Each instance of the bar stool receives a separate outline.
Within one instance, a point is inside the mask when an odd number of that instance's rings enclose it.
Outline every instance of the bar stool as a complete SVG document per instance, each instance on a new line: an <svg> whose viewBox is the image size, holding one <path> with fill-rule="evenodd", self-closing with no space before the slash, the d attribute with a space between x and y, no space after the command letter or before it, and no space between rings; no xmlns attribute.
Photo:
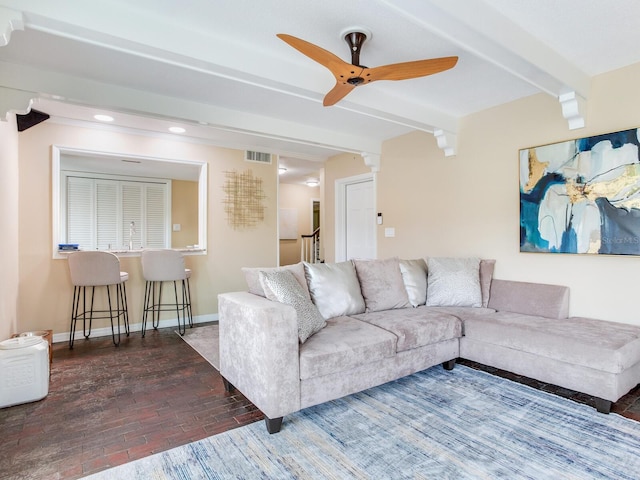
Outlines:
<svg viewBox="0 0 640 480"><path fill-rule="evenodd" d="M109 318L111 322L112 336L114 345L118 346L120 342L120 318L122 317L126 335L129 336L129 322L125 282L129 279L128 272L120 272L120 262L116 254L100 251L81 251L68 255L68 262L72 283L74 287L70 332L69 349L73 347L77 321L82 318L84 335L87 340L91 333L92 322L93 318L100 319ZM106 287L108 303L108 309L94 310L94 299L96 287ZM91 287L91 302L89 310L87 310L86 293L86 287ZM112 286L115 287L115 311L113 308L111 294ZM114 318L117 323L117 339L114 324ZM87 327L87 314L88 316L88 330Z"/></svg>
<svg viewBox="0 0 640 480"><path fill-rule="evenodd" d="M185 335L187 318L190 328L193 325L191 306L189 279L191 275L191 270L185 268L184 257L181 252L170 249L148 249L141 252L141 260L143 275L146 281L143 312L142 331L142 338L146 333L147 315L151 312L153 329L158 329L161 312L175 310L177 315L179 335ZM173 287L175 299L175 303L162 303L162 287L164 282L173 282ZM179 298L177 282L181 282L181 299Z"/></svg>

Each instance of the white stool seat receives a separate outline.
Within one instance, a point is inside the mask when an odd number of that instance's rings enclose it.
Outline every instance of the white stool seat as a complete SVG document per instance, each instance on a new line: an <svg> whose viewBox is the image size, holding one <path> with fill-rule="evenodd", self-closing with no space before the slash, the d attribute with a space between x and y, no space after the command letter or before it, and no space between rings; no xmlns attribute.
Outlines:
<svg viewBox="0 0 640 480"><path fill-rule="evenodd" d="M73 349L77 321L82 318L83 324L83 334L87 340L90 336L93 319L109 318L111 322L112 335L113 341L116 346L120 343L120 320L122 316L126 334L129 337L129 323L125 283L129 277L128 273L120 271L120 262L117 256L111 252L93 251L80 251L69 255L68 262L74 293L72 307L69 347ZM95 287L106 287L108 303L108 309L99 310L94 308ZM91 303L88 311L86 304L86 287L91 287ZM111 298L111 286L115 287L116 301L116 306L114 311ZM117 323L117 338L114 324L114 318Z"/></svg>

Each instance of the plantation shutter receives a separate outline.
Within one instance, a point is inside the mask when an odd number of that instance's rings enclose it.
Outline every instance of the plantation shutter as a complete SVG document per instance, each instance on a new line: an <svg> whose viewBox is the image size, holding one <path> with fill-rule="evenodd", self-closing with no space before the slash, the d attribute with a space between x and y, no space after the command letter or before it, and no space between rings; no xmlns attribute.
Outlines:
<svg viewBox="0 0 640 480"><path fill-rule="evenodd" d="M142 207L142 203L143 185L136 183L122 183L122 230L124 238L124 244L126 248L138 249L144 247L141 237L141 229L143 226L142 220L143 216Z"/></svg>
<svg viewBox="0 0 640 480"><path fill-rule="evenodd" d="M156 182L152 181L127 181L108 178L93 178L68 175L66 185L66 238L65 243L77 243L82 250L92 250L158 248L170 248L170 180Z"/></svg>
<svg viewBox="0 0 640 480"><path fill-rule="evenodd" d="M145 233L146 235L146 246L153 248L162 248L169 243L167 236L167 229L165 201L166 189L164 185L146 185L145 209L146 227Z"/></svg>
<svg viewBox="0 0 640 480"><path fill-rule="evenodd" d="M95 201L94 194L94 182L92 179L73 177L67 177L67 238L66 243L78 243L80 249L92 249L94 244L94 222L90 220L94 218Z"/></svg>
<svg viewBox="0 0 640 480"><path fill-rule="evenodd" d="M113 182L96 180L96 197L97 201L96 210L96 249L103 250L114 248L121 244L118 239L118 190L118 185Z"/></svg>

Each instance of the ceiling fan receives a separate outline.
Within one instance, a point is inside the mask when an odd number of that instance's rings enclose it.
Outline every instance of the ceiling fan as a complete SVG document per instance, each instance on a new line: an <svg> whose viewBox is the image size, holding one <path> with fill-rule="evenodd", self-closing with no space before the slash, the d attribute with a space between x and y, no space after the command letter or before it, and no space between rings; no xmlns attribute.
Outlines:
<svg viewBox="0 0 640 480"><path fill-rule="evenodd" d="M380 80L399 80L410 79L430 75L444 71L454 67L458 60L457 56L437 58L399 63L370 68L359 64L360 51L365 40L371 37L371 33L362 27L345 30L342 34L351 51L351 64L347 63L332 53L305 40L286 34L276 34L279 38L305 55L329 69L336 79L336 84L333 89L326 94L323 101L323 106L330 106L335 104L358 86Z"/></svg>

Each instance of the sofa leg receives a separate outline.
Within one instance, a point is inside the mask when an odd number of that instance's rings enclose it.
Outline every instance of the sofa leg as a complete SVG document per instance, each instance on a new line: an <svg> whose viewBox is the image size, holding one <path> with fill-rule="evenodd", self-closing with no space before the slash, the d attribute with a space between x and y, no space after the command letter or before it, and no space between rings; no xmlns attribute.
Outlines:
<svg viewBox="0 0 640 480"><path fill-rule="evenodd" d="M223 384L226 392L231 393L232 393L236 390L235 389L234 385L230 383L227 379L223 377Z"/></svg>
<svg viewBox="0 0 640 480"><path fill-rule="evenodd" d="M445 370L449 370L449 371L454 369L456 360L454 359L447 361L442 363L442 365Z"/></svg>
<svg viewBox="0 0 640 480"><path fill-rule="evenodd" d="M280 417L272 419L265 417L265 422L268 433L271 434L278 433L281 429L282 422L284 417Z"/></svg>
<svg viewBox="0 0 640 480"><path fill-rule="evenodd" d="M605 414L609 414L611 410L612 402L601 398L596 397L595 400L595 407L598 412Z"/></svg>

